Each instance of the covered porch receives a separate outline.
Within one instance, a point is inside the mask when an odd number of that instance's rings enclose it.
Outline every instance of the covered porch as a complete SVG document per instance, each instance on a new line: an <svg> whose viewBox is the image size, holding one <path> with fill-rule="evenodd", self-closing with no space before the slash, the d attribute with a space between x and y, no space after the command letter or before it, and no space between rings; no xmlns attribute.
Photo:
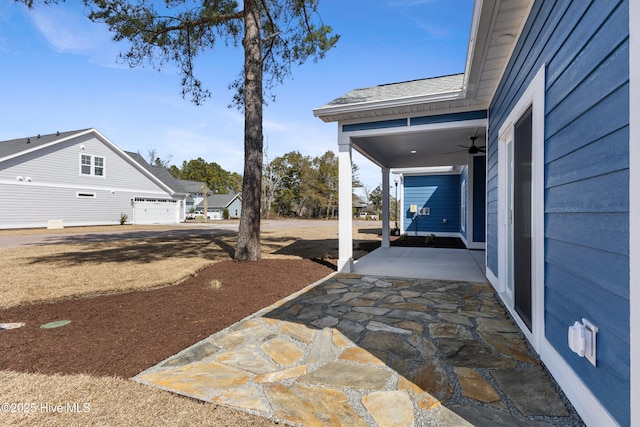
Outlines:
<svg viewBox="0 0 640 427"><path fill-rule="evenodd" d="M339 123L339 249L338 271L348 273L354 271L352 232L352 186L351 173L352 153L354 149L380 167L383 193L382 206L382 251L372 255L374 257L390 248L391 218L395 217L401 233L414 230L408 224L416 224L415 234L424 236L430 234L449 237L460 237L468 248L485 250L485 203L486 161L484 149L486 139L487 119L485 110L470 111L430 116L409 116L405 118L354 124L350 123ZM437 175L441 178L447 175L452 179L447 186L448 195L438 197L447 201L435 200L439 184L419 188L409 179L433 177ZM397 211L391 212L391 197L392 185L396 186L395 191L398 196ZM427 219L431 225L418 229L418 218L424 223ZM411 251L404 255L393 251L394 259L401 259ZM427 83L435 87L443 77ZM449 206L446 214L442 212L445 202ZM411 82L398 85L412 87ZM415 256L409 256L410 262L415 262ZM443 167L447 167L448 172L442 173Z"/></svg>

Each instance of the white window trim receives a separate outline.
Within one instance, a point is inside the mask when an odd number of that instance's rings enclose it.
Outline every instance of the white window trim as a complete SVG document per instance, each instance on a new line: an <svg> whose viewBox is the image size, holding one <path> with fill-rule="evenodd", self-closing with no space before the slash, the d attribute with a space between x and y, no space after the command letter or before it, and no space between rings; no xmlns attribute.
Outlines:
<svg viewBox="0 0 640 427"><path fill-rule="evenodd" d="M105 156L94 155L80 152L79 155L79 175L86 177L91 177L106 178L106 173L107 162ZM82 169L83 165L82 160L83 156L86 156L90 158L90 173L88 174L83 173ZM102 175L96 175L95 170L96 166L95 161L96 158L101 158L103 162L102 166Z"/></svg>
<svg viewBox="0 0 640 427"><path fill-rule="evenodd" d="M498 232L499 258L498 273L499 285L497 290L505 302L505 294L507 287L507 239L506 194L508 188L507 177L507 164L506 160L507 142L511 140L515 124L531 105L532 107L532 197L531 203L532 253L532 328L531 333L521 320L510 302L509 311L531 343L535 350L539 352L545 332L544 315L545 310L544 303L544 135L545 77L546 67L543 65L504 122L499 131L498 154L499 158L498 173Z"/></svg>

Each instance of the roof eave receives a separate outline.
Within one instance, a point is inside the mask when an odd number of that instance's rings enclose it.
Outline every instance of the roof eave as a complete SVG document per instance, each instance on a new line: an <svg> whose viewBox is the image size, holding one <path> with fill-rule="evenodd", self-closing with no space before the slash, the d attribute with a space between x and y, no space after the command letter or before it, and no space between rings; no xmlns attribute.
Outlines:
<svg viewBox="0 0 640 427"><path fill-rule="evenodd" d="M4 157L0 158L0 162L1 162L32 153L61 143L86 134L93 133L98 133L96 129L92 128L89 128L54 140L48 143L40 145L13 153Z"/></svg>
<svg viewBox="0 0 640 427"><path fill-rule="evenodd" d="M337 121L333 118L336 116L364 112L368 112L385 110L389 110L421 104L429 104L437 102L458 100L464 98L464 90L457 90L425 95L420 95L391 99L365 102L334 106L325 106L312 110L315 116L326 122Z"/></svg>

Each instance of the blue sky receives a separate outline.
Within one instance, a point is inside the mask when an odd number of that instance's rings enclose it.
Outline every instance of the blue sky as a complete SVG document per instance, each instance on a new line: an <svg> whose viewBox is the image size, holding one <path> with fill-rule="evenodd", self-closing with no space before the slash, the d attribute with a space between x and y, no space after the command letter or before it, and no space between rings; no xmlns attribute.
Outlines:
<svg viewBox="0 0 640 427"><path fill-rule="evenodd" d="M40 6L31 11L12 0L0 0L0 140L94 127L122 149L146 154L155 148L163 159L172 156L172 163L180 166L182 161L201 157L207 161L215 161L225 169L243 173L243 118L239 110L227 108L233 98L228 86L242 68L242 51L220 47L197 60L197 74L213 95L201 107L180 96L180 78L171 64L159 71L149 67L132 69L117 62L117 55L127 47L113 41L106 28L87 19L79 1L68 0L60 5ZM292 78L275 88L276 102L264 107L265 146L270 159L295 150L314 157L332 149L337 152L337 124L321 122L311 111L353 89L463 72L469 36L473 0L320 0L322 20L342 36L337 45L322 61L294 68ZM380 169L355 153L354 160L360 168L360 178L371 190L381 182Z"/></svg>

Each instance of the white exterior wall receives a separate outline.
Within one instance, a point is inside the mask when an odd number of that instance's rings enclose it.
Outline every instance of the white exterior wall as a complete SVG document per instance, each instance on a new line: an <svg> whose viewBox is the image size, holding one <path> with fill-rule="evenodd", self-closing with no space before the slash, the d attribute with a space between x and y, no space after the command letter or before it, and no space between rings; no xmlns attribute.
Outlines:
<svg viewBox="0 0 640 427"><path fill-rule="evenodd" d="M121 154L90 133L79 137L28 153L28 152L0 163L0 228L45 227L49 220L63 220L64 226L119 224L121 214L126 214L132 222L132 209L131 198L138 197L170 198L169 193L126 160ZM100 156L104 158L104 176L85 176L80 173L80 154ZM95 197L79 197L77 193L95 194Z"/></svg>

